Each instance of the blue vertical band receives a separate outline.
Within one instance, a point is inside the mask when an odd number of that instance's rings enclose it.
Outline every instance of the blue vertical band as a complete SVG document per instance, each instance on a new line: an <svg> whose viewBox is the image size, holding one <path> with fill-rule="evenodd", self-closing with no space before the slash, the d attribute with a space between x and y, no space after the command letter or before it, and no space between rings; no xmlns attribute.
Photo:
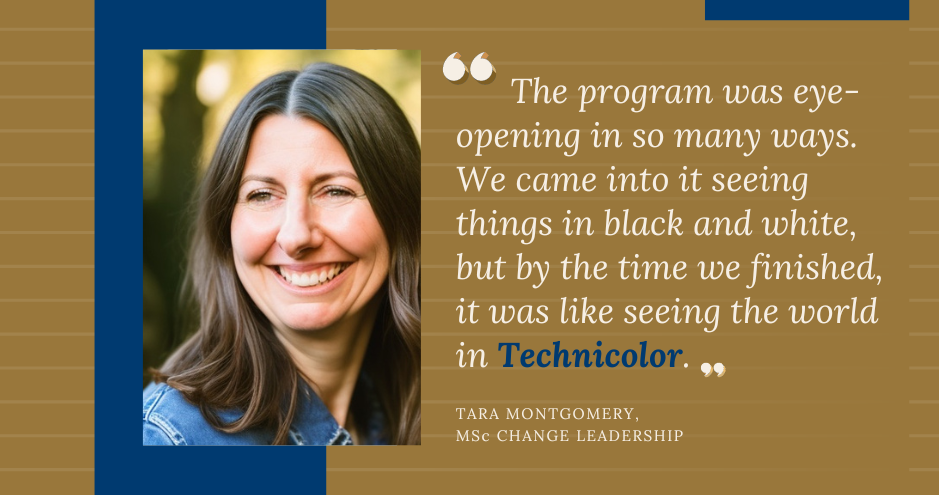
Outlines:
<svg viewBox="0 0 939 495"><path fill-rule="evenodd" d="M303 493L325 493L326 447L300 449L216 447L172 448L141 446L141 400L140 377L142 341L142 252L141 71L142 50L184 48L251 49L326 48L326 0L311 0L288 5L265 2L252 3L189 1L135 2L99 0L95 1L95 123L95 190L96 200L95 223L95 370L95 440L96 492L103 495L132 493L153 494L262 493L272 488Z"/></svg>
<svg viewBox="0 0 939 495"><path fill-rule="evenodd" d="M705 20L786 20L801 21L822 20L835 21L909 20L909 0L784 0L768 1L746 0L705 0Z"/></svg>

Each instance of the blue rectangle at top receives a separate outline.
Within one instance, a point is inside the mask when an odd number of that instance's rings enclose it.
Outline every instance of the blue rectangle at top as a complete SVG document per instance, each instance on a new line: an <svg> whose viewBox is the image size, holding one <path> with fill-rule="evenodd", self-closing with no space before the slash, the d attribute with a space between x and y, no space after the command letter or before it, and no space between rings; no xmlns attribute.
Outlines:
<svg viewBox="0 0 939 495"><path fill-rule="evenodd" d="M775 1L740 0L705 0L705 20L783 20L804 21L808 20L831 21L909 20L909 0L797 0Z"/></svg>

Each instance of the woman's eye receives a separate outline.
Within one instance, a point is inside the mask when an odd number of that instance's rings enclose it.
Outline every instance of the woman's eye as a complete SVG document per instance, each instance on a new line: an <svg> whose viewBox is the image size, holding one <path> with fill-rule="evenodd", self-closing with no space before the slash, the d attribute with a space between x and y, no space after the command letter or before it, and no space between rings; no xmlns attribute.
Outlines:
<svg viewBox="0 0 939 495"><path fill-rule="evenodd" d="M334 197L354 197L355 195L350 191L343 189L332 189L328 191L327 190L327 194Z"/></svg>
<svg viewBox="0 0 939 495"><path fill-rule="evenodd" d="M252 192L247 195L246 200L249 205L264 205L270 203L274 199L273 194L269 191L261 190Z"/></svg>
<svg viewBox="0 0 939 495"><path fill-rule="evenodd" d="M341 206L350 202L358 197L352 190L343 187L335 186L330 186L321 192L315 199L317 203L327 207L332 207Z"/></svg>

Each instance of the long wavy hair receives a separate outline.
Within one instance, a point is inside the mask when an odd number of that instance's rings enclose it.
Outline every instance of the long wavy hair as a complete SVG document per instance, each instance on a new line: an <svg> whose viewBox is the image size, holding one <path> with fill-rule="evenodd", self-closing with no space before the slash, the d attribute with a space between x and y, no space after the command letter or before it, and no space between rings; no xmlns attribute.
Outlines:
<svg viewBox="0 0 939 495"><path fill-rule="evenodd" d="M382 299L362 368L373 382L389 424L388 434L392 444L420 444L420 155L420 146L406 117L390 95L370 79L350 69L320 62L299 71L286 71L267 78L245 95L226 125L201 184L196 201L197 214L188 263L187 294L197 309L198 329L153 376L175 388L200 409L207 421L218 430L231 433L258 427L275 429L274 444L285 444L300 400L302 378L267 320L244 289L235 270L231 238L231 223L251 138L259 121L272 114L304 117L325 126L344 147L386 237L390 250L389 272L384 288L375 297ZM244 410L243 417L225 424L215 411L230 408ZM357 400L349 407L356 416Z"/></svg>

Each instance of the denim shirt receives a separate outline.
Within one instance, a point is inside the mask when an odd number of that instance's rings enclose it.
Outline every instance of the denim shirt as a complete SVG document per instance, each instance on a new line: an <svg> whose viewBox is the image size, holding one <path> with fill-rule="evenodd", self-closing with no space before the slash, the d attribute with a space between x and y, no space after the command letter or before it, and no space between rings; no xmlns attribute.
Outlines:
<svg viewBox="0 0 939 495"><path fill-rule="evenodd" d="M185 399L181 392L164 383L152 383L143 390L143 445L270 445L275 437L274 429L252 429L234 433L227 433L216 430L206 421L198 407ZM325 405L306 383L301 381L300 402L288 435L288 445L353 445L352 436L337 423ZM379 445L387 444L388 440L384 435L385 420L374 394L369 394L371 416L356 422L362 432L360 436L366 444ZM221 410L216 412L226 424L242 417L242 412L237 410ZM360 385L365 382L366 391L371 392L370 381L360 377Z"/></svg>

